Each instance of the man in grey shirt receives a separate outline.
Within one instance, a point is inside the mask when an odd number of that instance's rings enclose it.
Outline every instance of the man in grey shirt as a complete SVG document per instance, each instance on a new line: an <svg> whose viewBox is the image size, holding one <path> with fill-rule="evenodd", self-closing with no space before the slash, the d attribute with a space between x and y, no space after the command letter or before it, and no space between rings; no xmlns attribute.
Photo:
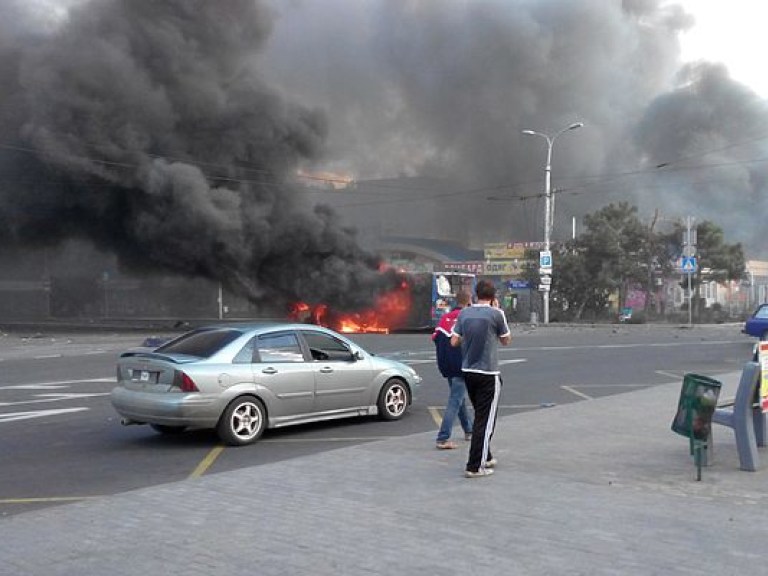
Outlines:
<svg viewBox="0 0 768 576"><path fill-rule="evenodd" d="M475 417L468 459L465 472L466 478L476 478L491 475L497 462L490 452L490 442L494 430L501 385L501 380L498 359L498 344L507 345L512 339L505 315L498 305L495 286L491 281L481 280L476 285L477 304L463 309L459 315L452 332L451 346L461 346L463 357L462 370L465 376L467 391L475 412Z"/></svg>

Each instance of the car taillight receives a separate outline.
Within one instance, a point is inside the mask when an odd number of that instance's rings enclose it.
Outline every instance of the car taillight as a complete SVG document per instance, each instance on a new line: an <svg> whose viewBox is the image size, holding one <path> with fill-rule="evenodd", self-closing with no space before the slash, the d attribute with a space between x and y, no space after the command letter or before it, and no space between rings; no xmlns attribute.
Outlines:
<svg viewBox="0 0 768 576"><path fill-rule="evenodd" d="M199 390L195 383L191 378L191 377L182 371L176 371L175 378L175 384L180 388L182 392L199 392Z"/></svg>

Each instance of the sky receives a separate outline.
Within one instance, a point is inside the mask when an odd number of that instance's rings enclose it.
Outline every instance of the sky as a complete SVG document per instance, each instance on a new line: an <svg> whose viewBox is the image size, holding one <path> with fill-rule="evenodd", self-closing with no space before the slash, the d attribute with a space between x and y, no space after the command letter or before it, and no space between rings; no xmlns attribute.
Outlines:
<svg viewBox="0 0 768 576"><path fill-rule="evenodd" d="M681 55L684 61L693 61L701 59L723 62L727 67L732 78L748 85L763 97L768 99L768 76L765 72L765 55L768 51L768 37L765 33L765 23L768 19L768 3L752 0L677 0L673 3L679 4L695 17L696 23L690 30L681 34Z"/></svg>

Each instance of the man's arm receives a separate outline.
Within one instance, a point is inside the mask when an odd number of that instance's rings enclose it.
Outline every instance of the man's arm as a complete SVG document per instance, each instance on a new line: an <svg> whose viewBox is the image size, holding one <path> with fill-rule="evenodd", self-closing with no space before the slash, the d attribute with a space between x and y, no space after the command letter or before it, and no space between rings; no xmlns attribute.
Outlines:
<svg viewBox="0 0 768 576"><path fill-rule="evenodd" d="M464 322L462 313L459 313L456 319L456 321L452 328L451 335L450 343L452 347L460 347L462 339L461 333L463 329Z"/></svg>
<svg viewBox="0 0 768 576"><path fill-rule="evenodd" d="M505 346L510 344L512 340L512 338L511 334L507 334L503 336L498 337L501 344Z"/></svg>

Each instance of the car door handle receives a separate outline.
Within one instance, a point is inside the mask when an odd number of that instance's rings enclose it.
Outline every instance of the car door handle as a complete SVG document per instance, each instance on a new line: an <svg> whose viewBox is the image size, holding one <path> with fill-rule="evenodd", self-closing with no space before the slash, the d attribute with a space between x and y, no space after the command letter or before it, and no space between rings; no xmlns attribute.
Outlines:
<svg viewBox="0 0 768 576"><path fill-rule="evenodd" d="M269 374L275 374L278 372L275 368L271 367L266 368L262 369L262 373Z"/></svg>
<svg viewBox="0 0 768 576"><path fill-rule="evenodd" d="M327 367L322 367L319 371L322 373L326 374L329 373L333 373L334 371L332 367L329 367L325 366Z"/></svg>

